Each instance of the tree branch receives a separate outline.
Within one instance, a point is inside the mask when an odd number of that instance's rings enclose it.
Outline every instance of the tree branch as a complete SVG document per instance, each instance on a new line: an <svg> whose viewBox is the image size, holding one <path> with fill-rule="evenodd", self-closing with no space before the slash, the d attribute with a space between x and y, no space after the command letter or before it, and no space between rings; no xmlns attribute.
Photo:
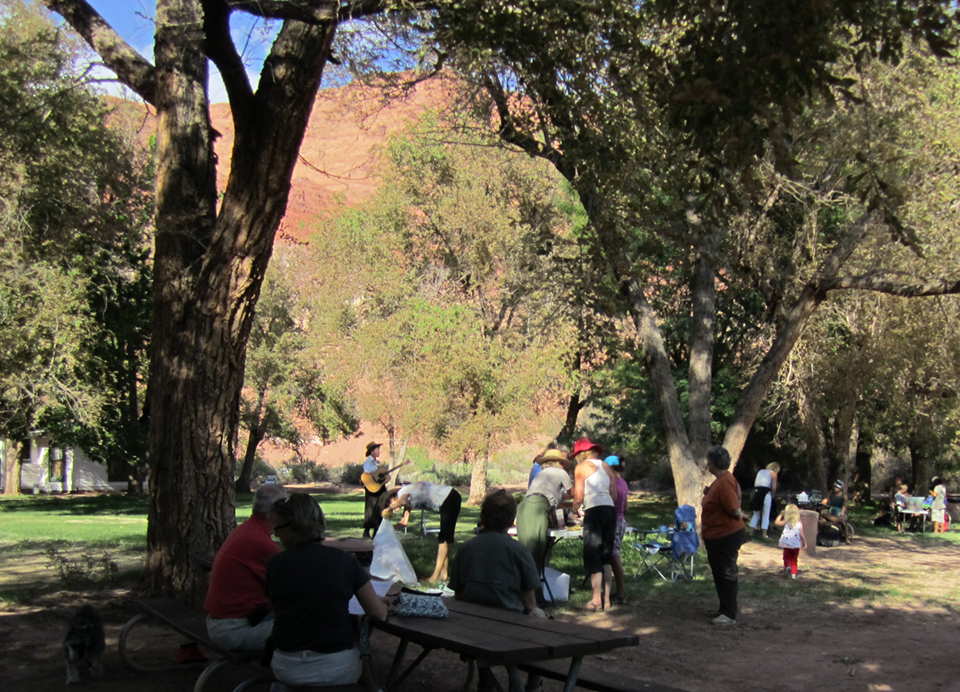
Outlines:
<svg viewBox="0 0 960 692"><path fill-rule="evenodd" d="M270 19L294 20L317 25L362 17L380 13L386 10L388 3L383 0L359 0L342 4L334 0L225 0L231 10L241 11L257 16Z"/></svg>
<svg viewBox="0 0 960 692"><path fill-rule="evenodd" d="M241 57L237 51L231 35L229 26L230 12L229 3L222 0L204 0L204 25L206 54L219 70L227 93L234 119L249 114L249 106L253 97L253 92Z"/></svg>
<svg viewBox="0 0 960 692"><path fill-rule="evenodd" d="M918 297L940 295L960 294L960 280L936 279L911 283L893 280L877 274L856 276L840 277L824 280L819 283L820 288L825 291L846 289L851 290L863 290L884 293L904 297Z"/></svg>
<svg viewBox="0 0 960 692"><path fill-rule="evenodd" d="M152 105L156 105L156 71L153 65L143 57L121 37L85 0L41 0L47 8L61 15L103 59L105 65L116 73L119 80Z"/></svg>

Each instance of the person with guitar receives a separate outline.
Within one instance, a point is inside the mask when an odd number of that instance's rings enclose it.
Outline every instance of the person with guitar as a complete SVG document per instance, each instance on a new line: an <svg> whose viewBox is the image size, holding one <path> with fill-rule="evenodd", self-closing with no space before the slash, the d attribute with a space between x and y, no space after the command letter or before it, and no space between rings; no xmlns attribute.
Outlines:
<svg viewBox="0 0 960 692"><path fill-rule="evenodd" d="M375 536L381 520L380 512L377 510L379 498L384 494L386 484L389 479L389 474L406 464L401 464L391 468L384 468L379 461L381 443L371 442L366 447L367 456L363 464L363 472L360 477L365 489L365 496L364 529L363 538L369 538Z"/></svg>

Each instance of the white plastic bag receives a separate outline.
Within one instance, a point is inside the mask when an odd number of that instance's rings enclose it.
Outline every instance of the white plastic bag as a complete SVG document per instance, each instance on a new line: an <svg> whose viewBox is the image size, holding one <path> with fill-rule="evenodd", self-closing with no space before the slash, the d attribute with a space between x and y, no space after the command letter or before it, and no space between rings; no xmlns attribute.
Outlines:
<svg viewBox="0 0 960 692"><path fill-rule="evenodd" d="M370 571L370 575L387 580L394 579L406 584L414 584L418 581L412 565L401 544L389 519L383 519L374 538L374 548Z"/></svg>

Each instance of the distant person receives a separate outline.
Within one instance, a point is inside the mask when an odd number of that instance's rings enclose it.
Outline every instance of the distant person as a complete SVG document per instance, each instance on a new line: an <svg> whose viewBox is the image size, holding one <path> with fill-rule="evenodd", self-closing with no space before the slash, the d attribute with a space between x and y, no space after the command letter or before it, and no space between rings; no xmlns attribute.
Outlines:
<svg viewBox="0 0 960 692"><path fill-rule="evenodd" d="M795 579L798 571L798 560L800 549L806 549L807 545L801 521L799 508L794 504L788 504L775 520L775 524L783 529L778 545L783 549L783 559L784 571L791 579Z"/></svg>
<svg viewBox="0 0 960 692"><path fill-rule="evenodd" d="M263 485L258 488L254 496L251 516L231 532L214 558L206 599L203 608L207 615L206 622L208 634L213 642L225 649L251 651L262 649L273 628L273 615L265 589L267 561L281 550L272 538L273 521L269 513L276 500L288 497L282 485Z"/></svg>
<svg viewBox="0 0 960 692"><path fill-rule="evenodd" d="M528 489L538 475L542 470L543 467L541 462L544 455L542 454L535 457L532 462L528 478Z"/></svg>
<svg viewBox="0 0 960 692"><path fill-rule="evenodd" d="M907 484L901 484L897 492L895 493L893 506L895 523L898 533L904 533L903 524L903 519L904 515L902 510L906 508L906 498L910 496Z"/></svg>
<svg viewBox="0 0 960 692"><path fill-rule="evenodd" d="M584 506L583 537L583 558L585 570L590 577L593 595L592 600L583 607L589 612L599 612L610 606L612 579L613 547L615 542L617 488L613 471L602 460L602 447L586 438L582 438L575 443L571 457L577 464L574 478L573 511Z"/></svg>
<svg viewBox="0 0 960 692"><path fill-rule="evenodd" d="M842 540L850 541L850 535L847 529L848 513L847 494L844 482L838 479L834 484L829 496L823 499L822 504L828 508L827 521L833 524L836 524L840 531Z"/></svg>
<svg viewBox="0 0 960 692"><path fill-rule="evenodd" d="M537 607L535 592L541 582L533 557L527 548L507 535L507 529L512 526L517 514L516 501L502 489L488 495L481 506L479 534L460 547L451 565L449 586L455 593L456 600L546 618L545 613ZM498 689L493 674L488 667L479 667L479 692L491 692ZM532 690L540 688L540 677L531 674L525 689Z"/></svg>
<svg viewBox="0 0 960 692"><path fill-rule="evenodd" d="M349 601L355 595L366 615L379 622L387 617L387 604L375 592L367 573L351 553L322 545L325 523L323 512L316 500L306 494L296 494L274 504L271 514L274 531L285 547L284 551L271 558L267 567L266 591L274 608L275 618L272 637L275 648L270 665L277 680L289 686L330 686L355 684L360 679L363 669L359 651L354 645L354 634L348 610Z"/></svg>
<svg viewBox="0 0 960 692"><path fill-rule="evenodd" d="M746 540L746 532L741 504L741 490L729 468L732 462L728 452L724 447L716 446L706 450L707 470L716 478L707 489L701 504L701 531L720 604L719 613L712 621L716 625L736 625L738 614L738 556L740 548Z"/></svg>
<svg viewBox="0 0 960 692"><path fill-rule="evenodd" d="M780 467L778 463L772 462L758 472L755 479L754 489L750 507L753 511L750 525L752 533L760 525L763 537L767 537L771 515L774 495L776 491Z"/></svg>
<svg viewBox="0 0 960 692"><path fill-rule="evenodd" d="M931 514L931 518L934 528L934 533L943 533L945 530L945 519L947 500L947 489L942 479L938 476L934 476L930 484L930 492L933 498L930 508Z"/></svg>
<svg viewBox="0 0 960 692"><path fill-rule="evenodd" d="M462 496L452 487L429 482L420 481L389 490L383 499L388 503L383 515L388 515L401 508L407 511L424 510L438 513L440 520L440 530L438 534L438 549L435 569L428 582L446 581L448 574L448 563L450 547L454 541L456 526L462 503Z"/></svg>
<svg viewBox="0 0 960 692"><path fill-rule="evenodd" d="M532 481L524 499L520 504L516 513L517 539L530 550L540 575L544 574L546 554L550 543L549 531L552 517L556 517L556 510L564 505L572 496L573 481L563 467L567 462L567 456L561 450L554 449L545 451L540 457L542 470Z"/></svg>
<svg viewBox="0 0 960 692"><path fill-rule="evenodd" d="M623 463L620 457L615 455L610 455L604 459L604 462L613 472L615 478L617 498L615 502L616 522L612 567L615 590L610 599L612 605L626 605L628 601L625 590L625 579L621 556L621 548L627 525L625 515L627 507L629 487L622 475L623 469Z"/></svg>

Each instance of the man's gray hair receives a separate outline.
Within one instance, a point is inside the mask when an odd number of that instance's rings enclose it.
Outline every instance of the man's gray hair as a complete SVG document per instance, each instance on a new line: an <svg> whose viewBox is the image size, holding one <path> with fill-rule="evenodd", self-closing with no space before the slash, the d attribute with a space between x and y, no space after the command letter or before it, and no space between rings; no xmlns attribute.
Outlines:
<svg viewBox="0 0 960 692"><path fill-rule="evenodd" d="M266 484L259 487L254 496L252 514L265 517L269 512L276 501L287 497L287 491L282 485L276 484Z"/></svg>

